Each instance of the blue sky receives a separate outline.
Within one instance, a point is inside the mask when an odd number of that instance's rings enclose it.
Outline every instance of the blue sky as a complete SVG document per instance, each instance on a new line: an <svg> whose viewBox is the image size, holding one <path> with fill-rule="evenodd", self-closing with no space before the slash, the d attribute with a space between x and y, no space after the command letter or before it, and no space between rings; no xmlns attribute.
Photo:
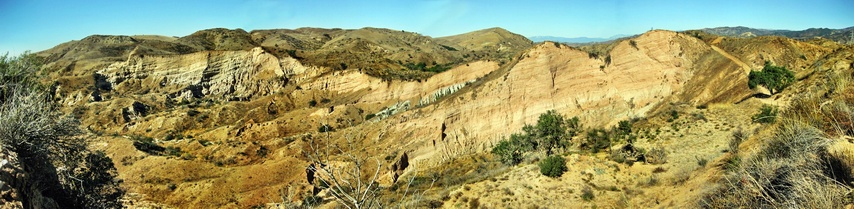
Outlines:
<svg viewBox="0 0 854 209"><path fill-rule="evenodd" d="M347 28L377 27L411 31L435 37L457 34L490 27L501 27L526 36L609 37L619 34L637 34L652 29L682 30L724 26L746 26L755 28L800 30L814 27L841 28L854 26L854 0L817 0L805 1L783 0L754 1L742 0L696 0L676 1L654 0L594 0L584 1L564 0L550 1L444 0L400 1L288 1L254 0L227 1L209 0L204 1L190 0L89 0L83 1L61 0L0 0L0 53L19 54L25 50L40 51L68 41L81 39L91 34L122 35L154 34L172 36L184 36L198 30L217 27L240 28L248 31L259 29L310 27Z"/></svg>

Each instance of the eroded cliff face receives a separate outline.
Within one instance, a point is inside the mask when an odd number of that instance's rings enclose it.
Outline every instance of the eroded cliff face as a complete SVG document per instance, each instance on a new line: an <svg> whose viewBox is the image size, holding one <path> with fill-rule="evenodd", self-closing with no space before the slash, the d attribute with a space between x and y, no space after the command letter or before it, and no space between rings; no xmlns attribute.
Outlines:
<svg viewBox="0 0 854 209"><path fill-rule="evenodd" d="M287 82L285 71L280 64L278 59L259 48L254 48L248 51L207 51L183 55L161 56L152 55L148 56L131 56L127 61L115 63L95 73L105 76L112 88L120 94L128 94L141 95L150 94L167 96L178 102L185 101L195 98L208 98L221 101L248 100L254 97L264 96L282 88Z"/></svg>
<svg viewBox="0 0 854 209"><path fill-rule="evenodd" d="M465 90L421 111L410 112L402 115L398 125L392 126L394 130L406 135L416 136L411 140L439 144L435 146L423 146L421 151L413 155L415 160L440 159L437 155L446 155L450 152L462 153L487 150L497 140L521 129L522 125L535 123L539 115L551 109L571 117L576 116L589 127L614 125L618 121L638 117L645 117L661 109L667 110L674 105L700 106L712 102L736 102L752 94L747 85L747 73L737 64L698 39L669 31L653 31L636 38L622 41L611 51L610 55L594 58L587 53L564 45L545 43L535 46L521 55L520 59L508 72ZM439 132L444 125L447 137L442 141Z"/></svg>
<svg viewBox="0 0 854 209"><path fill-rule="evenodd" d="M596 56L565 45L544 42L518 54L512 62L476 61L463 64L420 81L383 80L358 69L341 70L307 65L295 58L275 55L259 48L242 51L206 51L177 55L144 55L131 53L126 61L112 62L94 70L96 76L67 76L59 81L91 80L93 87L77 89L60 83L57 93L69 110L80 116L86 128L107 135L128 136L139 135L153 137L159 145L180 148L181 157L151 156L135 149L127 138L106 136L97 144L109 152L130 191L146 195L148 199L183 207L207 207L250 206L279 200L270 195L288 183L300 181L299 173L307 164L302 157L306 137L319 138L318 127L326 124L336 129L328 136L332 141L357 136L367 152L382 156L400 152L408 153L409 164L424 169L458 155L486 150L503 137L520 130L523 125L534 123L539 115L551 109L570 117L578 116L587 127L607 126L626 119L653 115L677 105L702 106L710 103L739 101L752 93L747 86L747 71L739 60L693 37L670 31L652 31L635 38L620 41L608 54ZM178 169L184 173L169 172Z"/></svg>

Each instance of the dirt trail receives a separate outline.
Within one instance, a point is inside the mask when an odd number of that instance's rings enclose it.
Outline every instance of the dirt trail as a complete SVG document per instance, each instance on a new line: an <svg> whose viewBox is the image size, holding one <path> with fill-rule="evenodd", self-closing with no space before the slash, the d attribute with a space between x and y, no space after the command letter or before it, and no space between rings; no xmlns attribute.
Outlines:
<svg viewBox="0 0 854 209"><path fill-rule="evenodd" d="M749 73L751 69L751 67L739 59L725 51L716 46L715 44L718 44L722 41L722 37L718 37L709 44L712 48L712 49L741 66L745 72L745 73Z"/></svg>
<svg viewBox="0 0 854 209"><path fill-rule="evenodd" d="M751 67L742 61L724 50L719 48L714 44L718 44L722 41L723 37L718 37L710 43L712 49L731 60L742 67L742 68L746 74L749 74L751 70ZM773 105L778 106L783 106L789 103L790 98L781 98L779 97L757 98L755 98L759 101L765 104ZM758 90L761 92L766 92L767 95L771 93L763 87L759 87L765 90Z"/></svg>

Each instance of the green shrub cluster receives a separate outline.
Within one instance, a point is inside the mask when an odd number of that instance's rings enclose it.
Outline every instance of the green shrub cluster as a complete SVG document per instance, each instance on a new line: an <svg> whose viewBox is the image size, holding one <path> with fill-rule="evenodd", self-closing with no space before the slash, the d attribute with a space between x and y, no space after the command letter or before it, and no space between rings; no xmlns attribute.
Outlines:
<svg viewBox="0 0 854 209"><path fill-rule="evenodd" d="M540 161L538 165L542 174L546 176L554 178L559 177L568 170L566 166L566 162L564 157L558 156L553 155L546 158L542 161Z"/></svg>
<svg viewBox="0 0 854 209"><path fill-rule="evenodd" d="M771 62L766 62L764 67L762 71L751 71L749 75L749 79L748 84L751 89L755 88L760 85L764 86L773 94L783 90L794 82L795 78L793 72L783 67L779 66L774 66L769 63Z"/></svg>
<svg viewBox="0 0 854 209"><path fill-rule="evenodd" d="M427 67L427 64L422 62L418 62L420 63L407 63L403 64L403 66L410 70L419 71L423 71L437 73L443 72L449 70L452 66L452 64L438 64L434 62L431 67Z"/></svg>
<svg viewBox="0 0 854 209"><path fill-rule="evenodd" d="M502 163L509 165L516 165L522 161L522 151L519 146L519 145L509 140L502 140L492 149L492 153L497 156ZM513 138L511 134L511 140Z"/></svg>
<svg viewBox="0 0 854 209"><path fill-rule="evenodd" d="M510 165L518 164L521 160L524 153L532 151L542 151L549 155L553 153L555 149L567 149L571 144L571 138L577 135L581 130L581 125L577 117L566 119L554 110L550 110L539 116L538 121L535 125L525 125L522 129L524 133L517 133L511 134L510 138L501 140L493 149L492 153L498 156L503 163Z"/></svg>

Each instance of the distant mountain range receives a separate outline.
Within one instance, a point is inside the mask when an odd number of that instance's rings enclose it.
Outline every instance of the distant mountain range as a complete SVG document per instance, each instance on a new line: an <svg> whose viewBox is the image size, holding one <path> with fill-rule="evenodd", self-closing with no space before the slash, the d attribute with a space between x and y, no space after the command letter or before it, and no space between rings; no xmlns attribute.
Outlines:
<svg viewBox="0 0 854 209"><path fill-rule="evenodd" d="M854 27L850 27L841 29L817 28L811 28L804 30L797 31L791 30L761 29L740 26L735 27L720 27L697 29L701 31L711 34L723 36L740 37L771 36L782 36L799 40L810 39L820 37L840 42L846 43L852 40L851 34L854 33ZM542 36L536 36L528 37L530 40L535 42L550 41L566 43L585 43L604 42L630 36L621 34L606 38L574 37Z"/></svg>
<svg viewBox="0 0 854 209"><path fill-rule="evenodd" d="M736 27L727 27L705 28L699 30L712 34L726 36L742 37L765 36L782 36L795 39L810 39L818 37L826 38L832 40L845 42L850 41L852 32L854 34L854 27L850 27L841 29L815 28L811 28L804 30L797 31L787 30L779 30L759 29L740 26Z"/></svg>

